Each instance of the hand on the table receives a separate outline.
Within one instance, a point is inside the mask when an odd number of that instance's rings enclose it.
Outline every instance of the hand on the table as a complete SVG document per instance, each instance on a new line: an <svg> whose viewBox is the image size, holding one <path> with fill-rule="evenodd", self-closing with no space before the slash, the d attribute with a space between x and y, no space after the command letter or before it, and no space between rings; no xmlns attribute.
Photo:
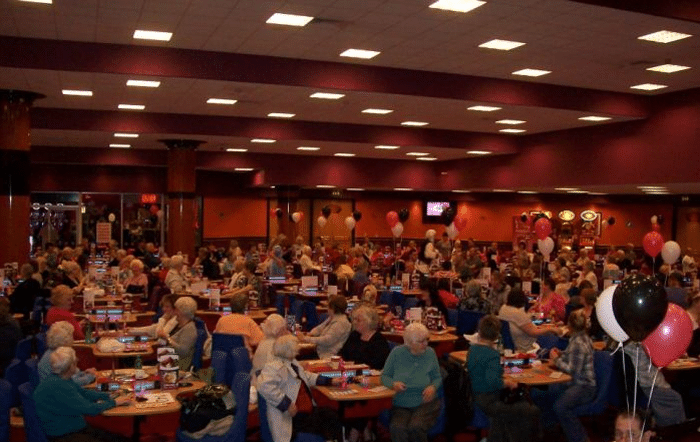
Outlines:
<svg viewBox="0 0 700 442"><path fill-rule="evenodd" d="M405 383L398 381L397 381L393 383L392 388L394 391L399 392L405 391L407 387L406 387Z"/></svg>
<svg viewBox="0 0 700 442"><path fill-rule="evenodd" d="M422 395L423 403L426 403L431 401L435 397L436 391L435 387L433 385L429 385L423 390Z"/></svg>
<svg viewBox="0 0 700 442"><path fill-rule="evenodd" d="M559 357L561 353L557 348L551 348L549 354L550 359L554 359Z"/></svg>
<svg viewBox="0 0 700 442"><path fill-rule="evenodd" d="M128 395L123 395L125 396L120 396L116 398L115 399L116 406L126 406L131 404L131 397Z"/></svg>
<svg viewBox="0 0 700 442"><path fill-rule="evenodd" d="M97 374L96 368L92 367L84 370L85 373L88 373L96 376Z"/></svg>
<svg viewBox="0 0 700 442"><path fill-rule="evenodd" d="M287 410L291 417L294 417L297 413L297 406L296 408L295 404L291 404Z"/></svg>

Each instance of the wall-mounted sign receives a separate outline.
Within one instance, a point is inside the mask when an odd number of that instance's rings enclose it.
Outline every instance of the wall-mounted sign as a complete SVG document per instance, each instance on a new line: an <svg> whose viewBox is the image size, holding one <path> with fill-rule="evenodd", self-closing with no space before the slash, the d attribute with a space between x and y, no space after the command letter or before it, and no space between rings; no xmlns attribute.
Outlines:
<svg viewBox="0 0 700 442"><path fill-rule="evenodd" d="M155 194L141 194L140 201L141 199L141 204L153 204L157 203L157 195Z"/></svg>
<svg viewBox="0 0 700 442"><path fill-rule="evenodd" d="M597 218L598 214L595 212L591 210L586 210L588 211L584 211L580 214L581 218L584 222L591 222L595 220Z"/></svg>
<svg viewBox="0 0 700 442"><path fill-rule="evenodd" d="M562 210L558 215L561 220L566 222L570 222L574 220L575 216L574 212L570 210Z"/></svg>

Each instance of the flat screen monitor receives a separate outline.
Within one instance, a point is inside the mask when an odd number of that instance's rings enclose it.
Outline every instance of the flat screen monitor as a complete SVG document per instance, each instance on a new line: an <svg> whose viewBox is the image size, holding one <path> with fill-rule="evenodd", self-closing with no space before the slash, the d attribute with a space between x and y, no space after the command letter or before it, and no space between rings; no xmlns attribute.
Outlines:
<svg viewBox="0 0 700 442"><path fill-rule="evenodd" d="M427 200L423 202L423 224L429 224L440 223L442 214L444 210L451 207L456 212L457 207L456 202L452 201L440 200Z"/></svg>

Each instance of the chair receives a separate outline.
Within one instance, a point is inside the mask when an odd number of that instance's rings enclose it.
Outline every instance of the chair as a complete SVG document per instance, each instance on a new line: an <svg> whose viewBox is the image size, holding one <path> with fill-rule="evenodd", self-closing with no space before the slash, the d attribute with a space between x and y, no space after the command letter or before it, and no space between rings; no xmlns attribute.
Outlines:
<svg viewBox="0 0 700 442"><path fill-rule="evenodd" d="M238 347L245 347L243 336L239 335L219 333L212 333L212 352L219 350L223 351L228 354L233 348Z"/></svg>
<svg viewBox="0 0 700 442"><path fill-rule="evenodd" d="M229 356L230 358L231 374L242 372L250 373L252 369L252 362L250 358L248 350L244 347L233 348Z"/></svg>
<svg viewBox="0 0 700 442"><path fill-rule="evenodd" d="M447 321L447 325L450 326L455 326L456 328L458 321L458 310L454 308L448 308L448 315L446 319Z"/></svg>
<svg viewBox="0 0 700 442"><path fill-rule="evenodd" d="M226 373L229 356L225 351L217 350L212 352L211 361L211 367L214 371L213 378L214 383L222 383L227 384L227 375Z"/></svg>
<svg viewBox="0 0 700 442"><path fill-rule="evenodd" d="M246 438L246 428L248 419L249 397L251 378L250 373L237 373L231 379L232 391L235 398L236 410L233 423L227 433L221 436L206 436L200 439L194 439L187 436L179 428L176 434L177 441L182 442L245 442Z"/></svg>
<svg viewBox="0 0 700 442"><path fill-rule="evenodd" d="M593 401L575 408L574 413L578 416L586 416L602 414L605 410L608 400L608 395L613 373L613 358L612 354L606 351L594 351L594 368L596 380L596 395Z"/></svg>
<svg viewBox="0 0 700 442"><path fill-rule="evenodd" d="M196 371L200 370L202 367L204 349L204 345L208 335L206 329L202 328L197 328L197 337L195 343L195 347L192 362L192 368Z"/></svg>
<svg viewBox="0 0 700 442"><path fill-rule="evenodd" d="M428 430L428 437L433 438L443 434L445 431L447 419L445 397L443 385L441 385L437 392L437 397L441 403L441 409L435 424ZM390 410L383 410L378 417L378 421L388 429L390 428Z"/></svg>
<svg viewBox="0 0 700 442"><path fill-rule="evenodd" d="M303 316L304 311L303 310L304 301L299 299L294 299L291 304L288 314L295 316L296 324L301 324Z"/></svg>
<svg viewBox="0 0 700 442"><path fill-rule="evenodd" d="M502 326L501 333L501 337L503 341L503 345L505 349L509 349L515 351L515 345L511 334L509 322L501 319Z"/></svg>
<svg viewBox="0 0 700 442"><path fill-rule="evenodd" d="M35 336L36 350L36 354L38 359L40 359L41 358L48 347L46 340L46 333L37 333Z"/></svg>
<svg viewBox="0 0 700 442"><path fill-rule="evenodd" d="M21 398L21 402L23 407L24 425L27 442L48 442L35 408L35 404L33 398L34 387L28 382L19 386L19 394Z"/></svg>
<svg viewBox="0 0 700 442"><path fill-rule="evenodd" d="M267 405L263 396L258 393L258 406L260 426L260 435L262 442L274 442L272 436L267 416ZM304 433L298 433L294 442L325 442L324 438L316 434Z"/></svg>
<svg viewBox="0 0 700 442"><path fill-rule="evenodd" d="M404 301L403 307L404 311L417 306L419 300L415 297L406 297Z"/></svg>
<svg viewBox="0 0 700 442"><path fill-rule="evenodd" d="M306 325L307 331L312 329L321 323L321 320L318 313L316 304L310 301L304 301L302 308L303 314L306 318Z"/></svg>
<svg viewBox="0 0 700 442"><path fill-rule="evenodd" d="M32 353L32 349L34 337L33 336L29 336L22 339L17 343L15 353L15 358L23 362L31 357Z"/></svg>
<svg viewBox="0 0 700 442"><path fill-rule="evenodd" d="M34 389L39 384L40 380L40 376L38 370L38 363L39 359L31 358L23 362L27 370L28 379Z"/></svg>
<svg viewBox="0 0 700 442"><path fill-rule="evenodd" d="M7 380L0 380L0 440L5 441L9 441L10 423L11 395L12 386Z"/></svg>
<svg viewBox="0 0 700 442"><path fill-rule="evenodd" d="M564 350L568 345L568 339L561 338L552 334L538 335L537 342L540 347L544 349L549 349L556 348L560 350Z"/></svg>
<svg viewBox="0 0 700 442"><path fill-rule="evenodd" d="M458 313L458 317L456 327L456 333L459 337L464 334L472 334L476 332L478 326L478 322L485 316L485 313L477 311L473 311L460 310Z"/></svg>
<svg viewBox="0 0 700 442"><path fill-rule="evenodd" d="M5 370L4 379L10 383L12 387L10 396L12 407L18 406L20 402L18 390L18 387L29 380L27 371L23 361L17 359L13 359L9 366Z"/></svg>

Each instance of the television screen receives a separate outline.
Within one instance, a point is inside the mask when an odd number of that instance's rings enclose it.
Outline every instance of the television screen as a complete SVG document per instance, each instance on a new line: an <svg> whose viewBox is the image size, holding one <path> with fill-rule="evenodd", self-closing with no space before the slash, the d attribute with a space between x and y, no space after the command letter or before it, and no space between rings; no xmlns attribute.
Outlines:
<svg viewBox="0 0 700 442"><path fill-rule="evenodd" d="M443 212L446 208L450 207L450 201L427 201L426 204L426 209L425 214L428 216L441 216Z"/></svg>

